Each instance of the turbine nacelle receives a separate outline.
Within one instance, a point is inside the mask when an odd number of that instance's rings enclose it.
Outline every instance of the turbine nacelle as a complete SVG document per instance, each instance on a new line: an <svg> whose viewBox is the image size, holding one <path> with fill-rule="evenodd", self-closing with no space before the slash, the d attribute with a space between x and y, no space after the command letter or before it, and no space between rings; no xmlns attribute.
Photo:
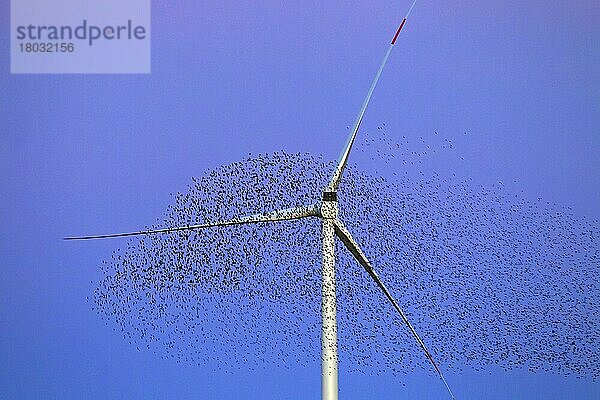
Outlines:
<svg viewBox="0 0 600 400"><path fill-rule="evenodd" d="M323 193L321 206L320 209L320 214L322 218L327 219L337 219L338 213L337 192L326 189Z"/></svg>

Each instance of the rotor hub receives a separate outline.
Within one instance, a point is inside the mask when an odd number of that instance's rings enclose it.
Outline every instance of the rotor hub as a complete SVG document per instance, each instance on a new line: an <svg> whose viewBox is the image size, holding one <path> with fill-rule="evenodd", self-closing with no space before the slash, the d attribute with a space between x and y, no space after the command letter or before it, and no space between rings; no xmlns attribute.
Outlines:
<svg viewBox="0 0 600 400"><path fill-rule="evenodd" d="M321 214L323 218L328 219L333 219L337 218L338 212L337 193L334 191L324 191L323 193L321 207Z"/></svg>

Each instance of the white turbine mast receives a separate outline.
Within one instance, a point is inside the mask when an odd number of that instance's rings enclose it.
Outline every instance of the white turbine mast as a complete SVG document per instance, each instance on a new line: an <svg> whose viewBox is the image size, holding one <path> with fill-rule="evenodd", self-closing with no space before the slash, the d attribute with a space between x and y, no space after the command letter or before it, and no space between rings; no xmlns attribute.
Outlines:
<svg viewBox="0 0 600 400"><path fill-rule="evenodd" d="M443 382L453 400L454 396L441 371L425 344L409 321L406 315L377 274L365 255L342 222L338 217L337 189L342 178L348 158L367 107L386 63L399 35L416 3L414 0L407 13L401 22L390 44L370 87L329 184L323 190L321 203L305 207L283 209L264 214L257 214L213 223L183 226L179 227L92 236L66 237L65 240L81 240L111 238L157 234L166 234L175 232L204 229L214 227L293 220L309 217L317 217L322 219L322 309L321 355L322 363L322 400L338 400L338 360L336 302L335 264L335 236L337 236L358 262L375 282L396 310Z"/></svg>

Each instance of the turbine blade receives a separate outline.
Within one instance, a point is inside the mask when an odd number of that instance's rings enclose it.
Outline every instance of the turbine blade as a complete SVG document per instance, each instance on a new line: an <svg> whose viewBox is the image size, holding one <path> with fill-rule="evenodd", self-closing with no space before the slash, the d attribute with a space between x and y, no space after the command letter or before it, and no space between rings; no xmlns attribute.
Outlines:
<svg viewBox="0 0 600 400"><path fill-rule="evenodd" d="M442 380L451 396L454 400L454 396L441 371L425 344L409 321L407 317L382 281L377 274L363 252L358 245L342 222L336 219L334 223L336 234L347 248L368 273L385 295L397 311L417 342L420 346Z"/></svg>
<svg viewBox="0 0 600 400"><path fill-rule="evenodd" d="M75 237L65 237L64 240L84 240L110 238L133 236L176 232L181 231L194 230L215 227L247 224L265 222L273 222L298 219L313 216L321 216L316 206L307 207L291 208L279 210L264 214L256 214L245 217L211 223L159 229L122 233Z"/></svg>
<svg viewBox="0 0 600 400"><path fill-rule="evenodd" d="M362 105L347 141L346 145L341 155L327 190L332 192L336 191L340 182L352 147L364 115L371 98L374 90L377 84L391 52L401 31L405 24L416 3L416 0L414 0L406 15L401 22L389 46L385 55L373 80Z"/></svg>

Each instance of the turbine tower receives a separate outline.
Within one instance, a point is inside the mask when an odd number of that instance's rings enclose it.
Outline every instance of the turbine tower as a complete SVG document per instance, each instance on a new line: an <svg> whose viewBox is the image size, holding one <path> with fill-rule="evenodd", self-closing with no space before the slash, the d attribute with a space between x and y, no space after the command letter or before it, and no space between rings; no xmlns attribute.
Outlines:
<svg viewBox="0 0 600 400"><path fill-rule="evenodd" d="M181 231L196 230L214 227L293 220L310 217L320 218L322 223L322 302L321 306L322 320L321 343L322 378L322 400L338 400L338 357L336 305L335 258L335 239L336 235L374 281L398 313L443 382L453 400L455 398L441 371L425 344L409 321L405 314L377 274L365 255L342 222L338 217L338 203L337 190L340 183L353 145L365 112L386 63L400 33L416 2L414 0L406 15L401 22L389 46L369 89L330 181L322 192L321 202L311 206L278 210L264 214L256 214L208 224L200 224L169 228L92 236L68 237L64 240L83 240L171 233Z"/></svg>

